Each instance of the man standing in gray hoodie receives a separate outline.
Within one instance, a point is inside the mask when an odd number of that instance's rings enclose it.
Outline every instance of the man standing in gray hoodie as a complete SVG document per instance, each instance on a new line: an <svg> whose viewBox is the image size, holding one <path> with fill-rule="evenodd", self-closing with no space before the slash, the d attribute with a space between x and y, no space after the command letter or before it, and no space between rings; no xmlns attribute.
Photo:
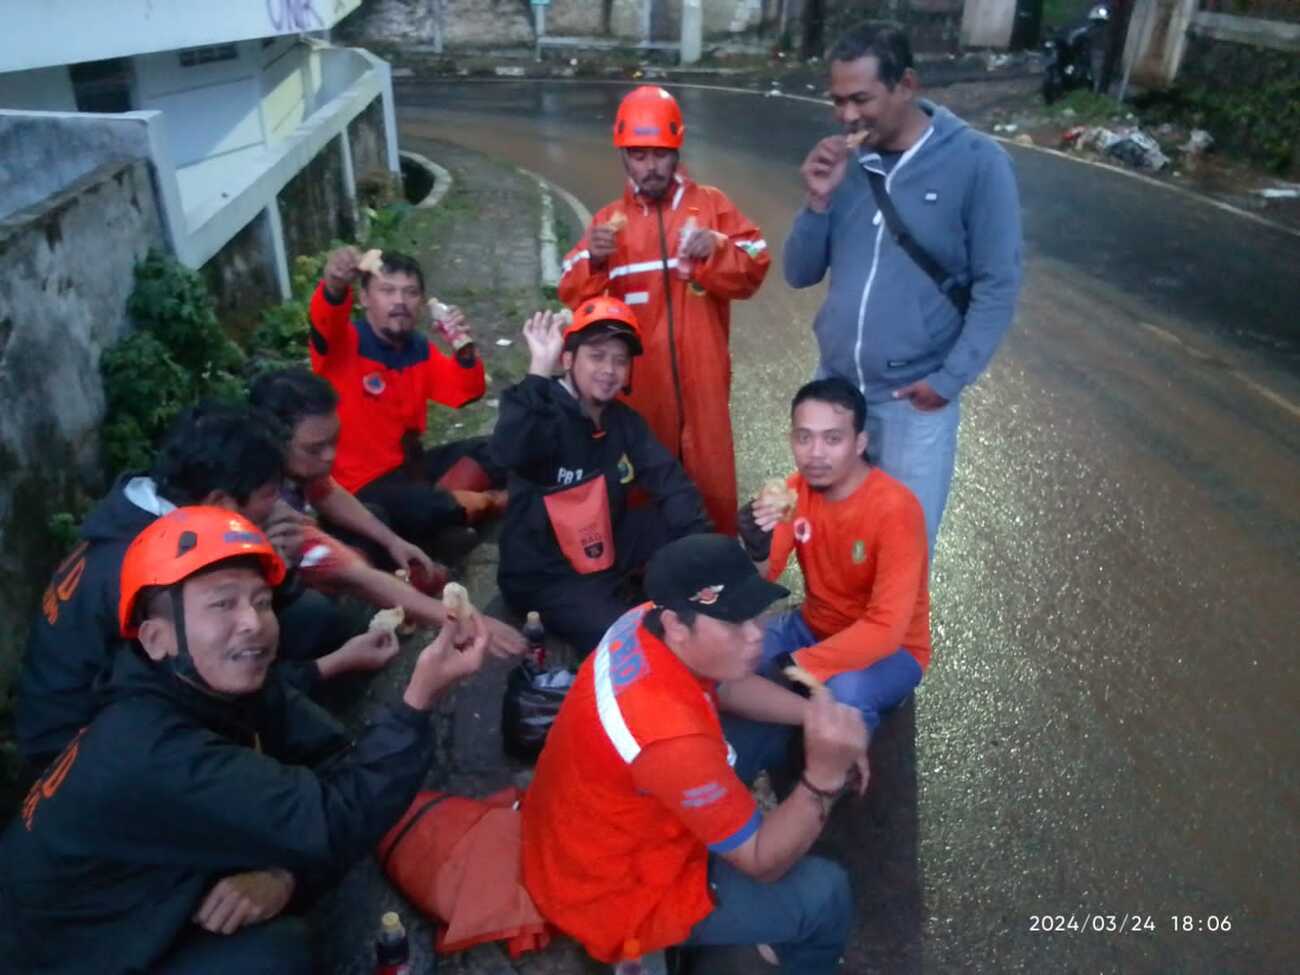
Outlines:
<svg viewBox="0 0 1300 975"><path fill-rule="evenodd" d="M836 119L845 133L823 139L810 152L800 170L807 197L784 247L784 274L794 288L813 286L831 271L830 291L813 325L820 351L819 376L840 376L858 385L868 401L868 460L909 486L923 507L931 556L955 465L960 393L985 370L1013 317L1021 279L1021 235L1018 191L1010 158L993 140L974 131L949 111L921 98L908 37L894 24L867 23L842 36L830 53L831 91ZM885 194L896 214L884 214L877 205L877 193Z"/></svg>

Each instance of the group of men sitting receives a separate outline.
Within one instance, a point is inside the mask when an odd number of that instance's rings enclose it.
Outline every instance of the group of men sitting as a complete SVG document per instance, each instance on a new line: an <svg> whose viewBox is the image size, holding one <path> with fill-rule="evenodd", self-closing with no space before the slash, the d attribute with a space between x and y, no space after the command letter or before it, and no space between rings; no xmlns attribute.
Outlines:
<svg viewBox="0 0 1300 975"><path fill-rule="evenodd" d="M542 914L599 960L615 964L679 945L760 944L785 973L824 973L837 966L852 922L852 900L843 868L807 854L840 794L866 788L869 732L918 685L930 661L927 516L911 490L868 461L867 402L857 385L831 374L796 391L789 414L794 473L737 504L727 400L726 303L756 291L767 268L765 243L722 194L676 173L681 111L662 89L637 89L622 103L614 133L630 182L617 214L606 207L566 265L568 314L539 311L524 324L529 373L504 391L491 437L429 447L421 445L430 401L457 408L485 394L485 367L462 314L442 307L429 337L424 274L416 261L390 251L368 266L353 247L333 252L312 302L307 368L259 377L246 407L200 406L180 416L149 471L125 475L82 525L82 541L55 571L32 627L16 702L19 745L35 783L0 842L0 954L26 972L309 972L314 968L300 907L370 849L406 810L434 758L429 712L443 691L477 671L486 654L520 655L526 643L514 625L470 610L451 618L439 595L449 573L430 553L454 560L476 541L475 526L501 512L499 590L515 615L533 611L584 660L550 733L522 808L522 881ZM439 632L420 652L403 695L353 739L312 697L335 675L384 667L400 650L390 627L355 634L339 594L403 612ZM759 770L789 767L797 734L803 751L776 808L760 813L749 787ZM804 575L803 606L772 614L792 554ZM625 251L655 222L662 255L652 276Z"/></svg>

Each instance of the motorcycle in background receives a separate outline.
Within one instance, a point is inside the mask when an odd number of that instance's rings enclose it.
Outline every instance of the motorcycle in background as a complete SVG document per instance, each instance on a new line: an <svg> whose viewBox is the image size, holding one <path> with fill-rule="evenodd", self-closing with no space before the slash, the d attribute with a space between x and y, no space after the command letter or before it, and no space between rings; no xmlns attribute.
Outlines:
<svg viewBox="0 0 1300 975"><path fill-rule="evenodd" d="M1101 2L1094 5L1083 22L1058 29L1043 45L1045 59L1042 92L1045 103L1051 104L1069 90L1087 87L1095 90L1104 46L1096 41L1112 19L1109 3Z"/></svg>

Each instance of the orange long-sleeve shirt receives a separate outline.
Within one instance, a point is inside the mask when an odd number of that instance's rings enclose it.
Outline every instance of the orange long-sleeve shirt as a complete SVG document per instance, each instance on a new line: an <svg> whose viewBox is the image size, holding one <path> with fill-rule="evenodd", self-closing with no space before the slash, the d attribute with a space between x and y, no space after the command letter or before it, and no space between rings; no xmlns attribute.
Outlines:
<svg viewBox="0 0 1300 975"><path fill-rule="evenodd" d="M309 351L313 371L330 382L339 397L338 410L341 426L333 474L341 486L354 493L375 479L401 466L405 459L401 438L408 432L422 433L426 429L429 400L456 409L484 395L486 383L483 361L477 355L467 364L435 348L424 334L414 332L401 349L386 346L377 339L368 322L352 320L353 290L337 305L329 299L321 281L310 303Z"/></svg>
<svg viewBox="0 0 1300 975"><path fill-rule="evenodd" d="M821 642L794 653L796 662L823 681L844 672L862 669L903 648L926 670L933 650L930 637L927 540L922 508L910 490L885 472L874 468L851 496L836 502L811 489L797 473L786 482L799 493L794 519L775 528L768 577L779 578L794 551L805 578L806 598L802 610L804 620Z"/></svg>

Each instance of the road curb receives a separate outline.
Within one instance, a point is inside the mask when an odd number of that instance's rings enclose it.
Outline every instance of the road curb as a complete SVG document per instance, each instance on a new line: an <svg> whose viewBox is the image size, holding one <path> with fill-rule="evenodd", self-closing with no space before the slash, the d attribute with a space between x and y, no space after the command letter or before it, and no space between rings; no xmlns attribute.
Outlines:
<svg viewBox="0 0 1300 975"><path fill-rule="evenodd" d="M1044 153L1079 164L1104 169L1173 192L1294 237L1300 238L1299 230L1213 197L1121 167L1095 160L1087 159L1049 147L1036 145L1027 146L1006 137L978 129L994 140L1023 150ZM831 102L825 99L773 90L762 91L731 86L699 83L677 82L667 79L655 79L662 87L704 89L766 98L780 97L830 108ZM531 79L456 78L443 80L453 83L483 83L487 84L539 80L554 84L599 84L629 86L628 80L578 79Z"/></svg>
<svg viewBox="0 0 1300 975"><path fill-rule="evenodd" d="M542 283L544 287L557 287L561 276L560 258L554 226L554 210L553 197L558 196L570 208L581 227L585 228L591 223L591 213L573 194L537 173L522 167L516 167L519 173L537 182L541 195L541 221L539 233L539 243Z"/></svg>
<svg viewBox="0 0 1300 975"><path fill-rule="evenodd" d="M424 169L432 175L434 179L433 189L421 200L413 205L419 208L432 208L437 206L449 191L454 181L449 171L421 154L406 150L400 150L399 156Z"/></svg>

